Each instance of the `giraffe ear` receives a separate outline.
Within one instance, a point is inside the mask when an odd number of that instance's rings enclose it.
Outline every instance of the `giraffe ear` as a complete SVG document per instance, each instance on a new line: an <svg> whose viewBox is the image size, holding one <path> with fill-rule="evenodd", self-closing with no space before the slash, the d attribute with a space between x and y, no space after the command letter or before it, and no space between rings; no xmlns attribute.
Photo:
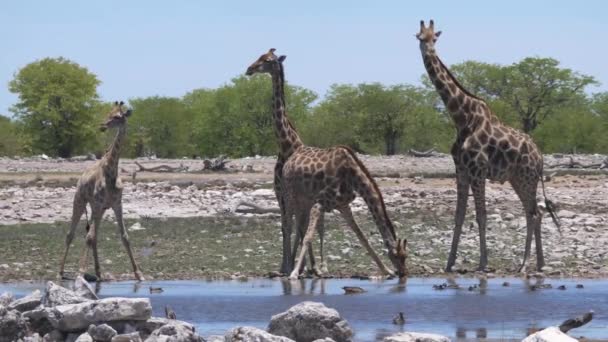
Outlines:
<svg viewBox="0 0 608 342"><path fill-rule="evenodd" d="M435 36L436 38L440 36L442 32L443 31L437 31L436 33L435 31Z"/></svg>
<svg viewBox="0 0 608 342"><path fill-rule="evenodd" d="M125 117L128 117L132 115L132 110L130 109L128 109L124 114Z"/></svg>
<svg viewBox="0 0 608 342"><path fill-rule="evenodd" d="M286 55L282 55L278 57L278 61L282 63L286 58Z"/></svg>

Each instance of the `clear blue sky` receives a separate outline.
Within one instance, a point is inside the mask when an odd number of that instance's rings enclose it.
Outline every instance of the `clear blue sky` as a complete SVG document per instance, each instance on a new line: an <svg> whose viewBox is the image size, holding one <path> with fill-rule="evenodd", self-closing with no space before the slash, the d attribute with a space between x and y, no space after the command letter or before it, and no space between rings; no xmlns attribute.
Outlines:
<svg viewBox="0 0 608 342"><path fill-rule="evenodd" d="M596 77L602 84L591 92L608 90L608 46L606 42L608 1L534 1L530 0L490 1L331 1L327 0L287 1L248 0L238 1L53 1L9 0L0 2L0 30L3 48L0 58L0 114L10 115L8 108L18 99L8 91L7 84L21 67L40 58L63 56L85 66L102 81L99 91L101 98L109 101L157 95L180 96L196 88L218 86L241 74L254 59L271 47L277 48L277 53L286 54L286 76L291 83L312 89L322 96L331 84L368 82L399 83L417 83L424 72L417 41L414 37L420 19L435 18L436 26L444 32L438 43L438 51L447 65L471 59L494 63L509 64L528 56L554 57L564 66Z"/></svg>

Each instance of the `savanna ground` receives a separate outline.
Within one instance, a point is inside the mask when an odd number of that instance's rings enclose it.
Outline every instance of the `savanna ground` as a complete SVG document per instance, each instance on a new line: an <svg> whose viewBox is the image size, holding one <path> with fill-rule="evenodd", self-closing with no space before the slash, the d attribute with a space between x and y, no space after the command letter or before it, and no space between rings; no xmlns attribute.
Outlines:
<svg viewBox="0 0 608 342"><path fill-rule="evenodd" d="M263 207L277 207L271 187L274 158L247 158L232 161L227 172L149 173L139 171L133 179L134 160L121 160L122 176L125 182L124 199L126 221L136 258L147 278L160 279L224 278L267 275L278 270L281 259L280 217L275 214L239 214L234 210L241 201L254 203ZM93 162L6 158L0 161L0 282L29 280L55 279L63 250L76 180L82 170ZM411 274L419 276L441 275L450 247L456 198L451 158L443 155L431 158L393 157L362 157L379 182L398 236L408 238L408 264ZM543 222L543 238L546 262L545 274L550 276L605 277L608 273L608 232L606 228L608 215L608 176L601 171L560 170L547 184L547 194L558 206L562 222L561 235L546 213ZM508 184L488 183L487 193L489 266L499 275L512 275L522 260L525 234L525 220L518 200ZM335 277L370 276L378 274L377 268L356 239L337 215L328 214L326 219L325 256L330 275ZM99 233L99 249L102 272L105 279L131 279L130 265L117 233L112 213L108 210ZM471 273L477 266L479 253L473 203L471 198L456 267L460 273ZM352 204L356 217L377 252L382 250L381 238L362 201L358 199ZM76 270L84 245L84 216L66 265L68 270ZM145 166L165 164L189 166L190 171L202 168L202 162L194 160L138 160ZM598 163L604 156L575 156L583 164ZM566 162L564 158L546 156L546 165ZM534 252L528 268L534 269Z"/></svg>

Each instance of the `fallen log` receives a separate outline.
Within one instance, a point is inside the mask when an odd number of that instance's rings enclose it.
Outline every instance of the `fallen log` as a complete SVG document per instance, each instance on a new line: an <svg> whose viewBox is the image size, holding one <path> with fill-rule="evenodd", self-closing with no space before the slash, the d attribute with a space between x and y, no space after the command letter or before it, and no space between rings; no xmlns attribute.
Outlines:
<svg viewBox="0 0 608 342"><path fill-rule="evenodd" d="M169 165L165 165L165 164L152 167L145 167L136 161L134 162L139 168L140 169L136 171L139 172L184 172L188 171L188 167L181 164L177 167L173 167Z"/></svg>
<svg viewBox="0 0 608 342"><path fill-rule="evenodd" d="M206 159L203 162L204 166L203 170L209 170L216 171L223 170L225 169L225 165L230 162L224 155L220 155L219 157L212 160Z"/></svg>
<svg viewBox="0 0 608 342"><path fill-rule="evenodd" d="M271 213L280 214L280 209L278 208L264 208L257 205L249 202L242 201L237 204L237 205L234 211L234 212L238 213L257 214L264 214ZM246 208L238 208L242 206L244 207L248 207Z"/></svg>
<svg viewBox="0 0 608 342"><path fill-rule="evenodd" d="M408 152L409 155L415 157L431 157L435 155L436 155L436 150L433 148L430 149L426 151L418 151L413 149L409 149Z"/></svg>
<svg viewBox="0 0 608 342"><path fill-rule="evenodd" d="M559 163L551 165L547 164L547 168L555 168L578 169L602 169L608 167L608 158L604 159L601 163L596 163L585 165L579 162L574 160L574 158L570 156L569 158L569 162L565 163Z"/></svg>
<svg viewBox="0 0 608 342"><path fill-rule="evenodd" d="M592 320L594 312L592 311L589 312L575 318L564 321L559 327L560 331L567 333L569 330L580 327L586 324Z"/></svg>

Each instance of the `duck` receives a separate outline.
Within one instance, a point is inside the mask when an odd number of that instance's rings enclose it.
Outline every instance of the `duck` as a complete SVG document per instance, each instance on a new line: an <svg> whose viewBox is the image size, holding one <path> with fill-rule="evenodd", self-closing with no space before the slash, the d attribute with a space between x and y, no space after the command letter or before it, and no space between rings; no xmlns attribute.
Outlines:
<svg viewBox="0 0 608 342"><path fill-rule="evenodd" d="M165 291L160 287L154 287L150 286L149 288L149 292L152 294L153 293L161 293Z"/></svg>
<svg viewBox="0 0 608 342"><path fill-rule="evenodd" d="M345 294L359 294L364 293L367 291L360 287L349 286L345 286L341 288L345 291Z"/></svg>
<svg viewBox="0 0 608 342"><path fill-rule="evenodd" d="M398 325L402 325L405 323L405 319L404 314L403 312L399 312L398 315L393 318L393 324Z"/></svg>

